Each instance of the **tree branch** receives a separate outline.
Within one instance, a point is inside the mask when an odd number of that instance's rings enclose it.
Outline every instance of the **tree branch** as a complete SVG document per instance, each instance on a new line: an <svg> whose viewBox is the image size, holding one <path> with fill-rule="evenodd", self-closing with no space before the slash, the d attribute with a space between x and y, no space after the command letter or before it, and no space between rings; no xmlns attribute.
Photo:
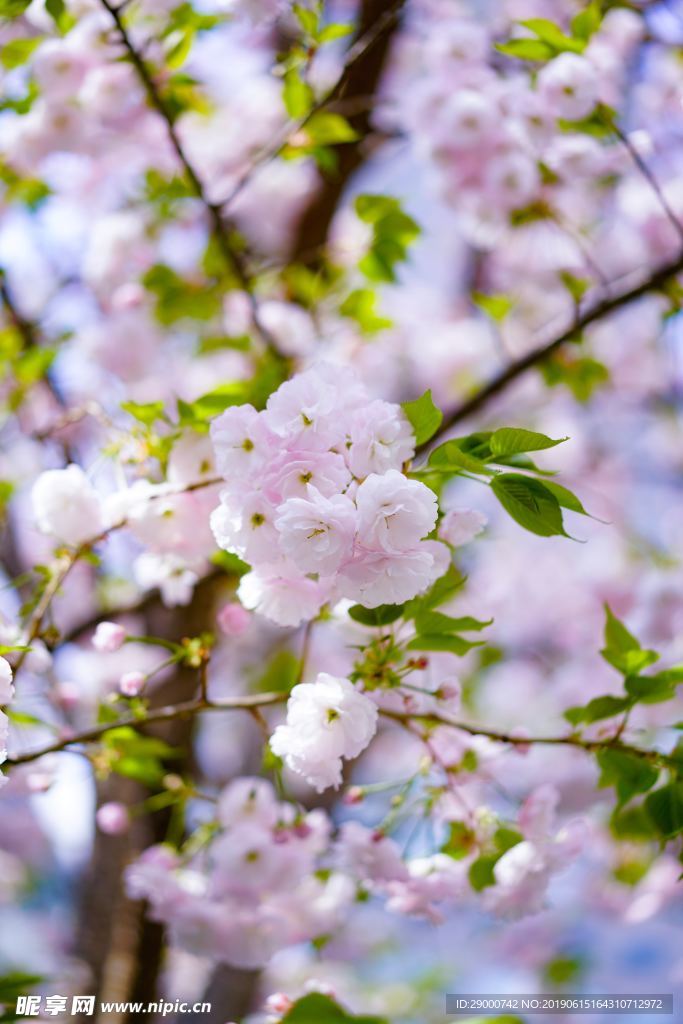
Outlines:
<svg viewBox="0 0 683 1024"><path fill-rule="evenodd" d="M99 0L112 18L127 57L134 68L145 91L151 106L158 113L165 123L168 138L195 195L207 212L214 237L227 268L235 277L240 286L249 297L252 324L264 345L272 351L277 352L270 334L261 322L256 298L253 292L249 275L241 258L231 245L228 235L228 226L225 222L219 205L209 199L204 185L197 171L185 152L176 129L174 116L164 100L151 72L129 35L121 14L122 8L114 6L107 0Z"/></svg>
<svg viewBox="0 0 683 1024"><path fill-rule="evenodd" d="M288 697L286 693L264 693L224 699L219 702L201 698L167 706L150 711L144 718L135 717L123 718L115 722L104 723L70 736L65 737L39 749L7 758L4 764L10 767L32 762L46 755L67 751L72 747L95 742L101 739L110 732L124 727L139 729L155 723L174 721L193 716L204 711L221 711L244 710L248 711L281 703Z"/></svg>
<svg viewBox="0 0 683 1024"><path fill-rule="evenodd" d="M208 711L254 710L279 704L287 700L287 693L272 692L248 695L216 701L202 698L171 705L150 711L144 718L128 717L113 723L105 723L64 738L37 750L7 758L5 764L10 767L34 761L48 754L63 752L74 746L96 742L112 731L124 727L140 729L150 724L177 720ZM409 714L380 708L380 714L389 719L402 723L416 721L432 725L454 728L473 736L482 736L506 745L517 746L548 745L573 747L592 753L607 749L621 752L651 763L666 766L673 763L671 758L660 752L626 744L618 737L602 740L587 739L575 733L557 736L525 737L433 714Z"/></svg>
<svg viewBox="0 0 683 1024"><path fill-rule="evenodd" d="M586 327L650 293L661 289L672 278L683 271L683 253L679 253L676 257L656 270L637 285L596 303L576 318L572 326L553 339L512 362L482 387L445 417L437 433L417 450L424 451L441 439L456 425L478 411L528 370L540 364L566 344L576 338Z"/></svg>

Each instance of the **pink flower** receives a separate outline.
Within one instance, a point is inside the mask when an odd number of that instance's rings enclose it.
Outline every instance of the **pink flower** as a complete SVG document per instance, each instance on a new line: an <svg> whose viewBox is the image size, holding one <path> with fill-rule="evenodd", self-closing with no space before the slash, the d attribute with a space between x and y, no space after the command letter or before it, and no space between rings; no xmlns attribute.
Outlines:
<svg viewBox="0 0 683 1024"><path fill-rule="evenodd" d="M289 574L285 572L279 575L276 571L263 570L251 572L242 577L238 590L238 596L246 608L257 611L281 626L295 627L317 616L330 594L329 586L293 572Z"/></svg>
<svg viewBox="0 0 683 1024"><path fill-rule="evenodd" d="M142 691L145 685L146 679L145 674L139 671L131 671L123 674L119 681L119 690L122 695L131 698L138 696Z"/></svg>
<svg viewBox="0 0 683 1024"><path fill-rule="evenodd" d="M367 477L359 487L356 496L358 512L358 530L360 541L366 548L391 554L410 551L433 529L437 516L437 500L434 492L418 481L409 480L396 470L390 470L383 475L373 474Z"/></svg>
<svg viewBox="0 0 683 1024"><path fill-rule="evenodd" d="M222 632L227 636L236 637L245 633L251 622L251 616L247 610L238 602L231 602L224 605L219 611L217 615L217 622Z"/></svg>
<svg viewBox="0 0 683 1024"><path fill-rule="evenodd" d="M262 484L264 492L270 501L277 503L292 497L307 497L309 484L326 497L343 492L351 481L351 474L342 456L334 452L296 451L287 450L273 456L265 472Z"/></svg>
<svg viewBox="0 0 683 1024"><path fill-rule="evenodd" d="M456 508L448 512L443 518L439 526L439 537L444 541L454 547L466 544L483 531L488 521L484 514L474 509L466 508Z"/></svg>
<svg viewBox="0 0 683 1024"><path fill-rule="evenodd" d="M230 486L242 487L244 483L244 478L256 473L263 464L269 452L269 436L263 416L250 405L231 406L211 423L210 434L214 449L217 469Z"/></svg>
<svg viewBox="0 0 683 1024"><path fill-rule="evenodd" d="M275 523L279 536L279 547L301 571L331 576L351 555L356 522L356 510L352 501L344 495L339 494L327 499L309 484L307 499L291 498L281 506Z"/></svg>
<svg viewBox="0 0 683 1024"><path fill-rule="evenodd" d="M127 808L122 804L118 802L109 802L100 806L96 813L96 820L99 830L108 835L122 835L126 833L130 825L130 819Z"/></svg>
<svg viewBox="0 0 683 1024"><path fill-rule="evenodd" d="M400 604L422 593L446 571L450 562L450 554L445 546L437 542L424 541L413 550L395 555L370 554L352 562L340 571L339 588L341 594L370 608L385 604Z"/></svg>
<svg viewBox="0 0 683 1024"><path fill-rule="evenodd" d="M350 442L347 458L349 466L354 476L360 479L374 473L385 473L391 469L400 470L404 463L413 457L415 449L415 441L411 426L398 406L377 399L354 413L350 428Z"/></svg>
<svg viewBox="0 0 683 1024"><path fill-rule="evenodd" d="M102 653L112 653L120 649L124 642L127 634L126 630L122 625L108 621L103 621L98 624L92 639L92 646L98 651Z"/></svg>

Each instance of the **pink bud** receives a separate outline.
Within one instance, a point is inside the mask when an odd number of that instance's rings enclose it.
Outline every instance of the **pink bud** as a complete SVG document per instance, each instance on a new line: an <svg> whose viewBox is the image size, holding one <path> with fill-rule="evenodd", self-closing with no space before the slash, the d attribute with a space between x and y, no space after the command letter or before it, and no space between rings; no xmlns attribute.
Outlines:
<svg viewBox="0 0 683 1024"><path fill-rule="evenodd" d="M517 726L510 731L511 738L518 741L527 739L530 735L527 729L521 726ZM529 744L521 742L515 742L515 751L522 756L528 754L531 748Z"/></svg>
<svg viewBox="0 0 683 1024"><path fill-rule="evenodd" d="M144 304L148 294L143 286L136 282L127 282L116 289L111 300L111 306L113 310L118 311L128 310L138 308Z"/></svg>
<svg viewBox="0 0 683 1024"><path fill-rule="evenodd" d="M249 627L251 620L251 615L242 605L236 602L232 602L223 606L219 611L217 615L217 621L221 630L225 635L234 637L242 635Z"/></svg>
<svg viewBox="0 0 683 1024"><path fill-rule="evenodd" d="M293 1004L291 999L285 994L280 992L272 995L267 998L265 1004L266 1011L278 1014L284 1014L289 1012Z"/></svg>
<svg viewBox="0 0 683 1024"><path fill-rule="evenodd" d="M364 792L360 786L351 786L346 791L343 798L344 805L354 805L362 802L364 798Z"/></svg>
<svg viewBox="0 0 683 1024"><path fill-rule="evenodd" d="M44 793L48 791L54 781L54 775L48 772L40 772L36 771L26 775L26 784L29 791L33 793Z"/></svg>
<svg viewBox="0 0 683 1024"><path fill-rule="evenodd" d="M79 706L82 697L81 690L77 683L70 681L59 682L56 688L56 696L61 706L65 709L73 709Z"/></svg>
<svg viewBox="0 0 683 1024"><path fill-rule="evenodd" d="M92 644L95 649L102 653L112 653L120 649L126 638L126 631L124 627L116 623L108 621L105 621L98 624L92 639Z"/></svg>
<svg viewBox="0 0 683 1024"><path fill-rule="evenodd" d="M109 802L102 805L96 812L96 821L99 828L102 832L108 835L122 835L126 833L130 824L130 820L127 809L124 805L118 802Z"/></svg>
<svg viewBox="0 0 683 1024"><path fill-rule="evenodd" d="M144 687L146 679L145 674L139 671L131 671L123 674L119 681L118 687L121 694L130 698L138 696L142 691Z"/></svg>

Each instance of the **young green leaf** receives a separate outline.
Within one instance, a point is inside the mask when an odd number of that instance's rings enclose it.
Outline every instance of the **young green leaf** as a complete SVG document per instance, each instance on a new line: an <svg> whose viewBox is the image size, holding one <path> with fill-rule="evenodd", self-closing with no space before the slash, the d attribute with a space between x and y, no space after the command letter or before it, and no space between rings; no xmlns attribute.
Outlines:
<svg viewBox="0 0 683 1024"><path fill-rule="evenodd" d="M568 536L564 529L561 508L557 498L547 486L539 481L520 474L506 473L493 478L491 488L504 509L520 525L531 532L540 536Z"/></svg>
<svg viewBox="0 0 683 1024"><path fill-rule="evenodd" d="M389 1024L386 1020L378 1017L362 1016L356 1016L348 1013L328 996L315 992L307 995L297 1001L282 1020L281 1024Z"/></svg>
<svg viewBox="0 0 683 1024"><path fill-rule="evenodd" d="M548 449L564 442L568 438L553 439L541 433L519 428L509 428L505 427L497 430L492 434L489 441L492 456L506 456L533 451Z"/></svg>
<svg viewBox="0 0 683 1024"><path fill-rule="evenodd" d="M424 444L436 433L442 422L443 416L442 412L435 404L432 398L431 390L427 390L421 397L416 400L402 403L402 409L412 426L415 437L416 447Z"/></svg>
<svg viewBox="0 0 683 1024"><path fill-rule="evenodd" d="M363 625L373 627L379 627L391 624L399 619L403 614L405 605L383 605L370 609L358 604L353 606L349 610L349 616L355 621Z"/></svg>

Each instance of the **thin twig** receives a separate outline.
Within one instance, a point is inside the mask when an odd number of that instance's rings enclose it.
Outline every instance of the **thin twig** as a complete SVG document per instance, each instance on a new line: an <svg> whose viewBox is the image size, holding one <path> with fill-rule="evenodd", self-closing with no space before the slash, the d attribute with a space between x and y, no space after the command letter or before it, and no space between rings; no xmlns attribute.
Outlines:
<svg viewBox="0 0 683 1024"><path fill-rule="evenodd" d="M445 417L437 433L418 450L423 451L431 447L456 425L478 411L528 370L540 364L566 344L576 339L577 335L588 326L652 292L662 289L676 275L683 272L683 253L679 253L675 258L652 273L637 285L596 303L575 319L571 326L556 337L509 364L488 382Z"/></svg>
<svg viewBox="0 0 683 1024"><path fill-rule="evenodd" d="M122 728L140 729L148 725L161 722L178 720L205 711L222 711L243 710L251 712L262 707L274 705L282 702L287 698L285 693L264 693L213 701L200 699L167 706L147 713L144 718L134 717L123 718L115 722L104 723L70 736L66 736L42 748L7 758L4 764L9 767L32 762L44 756L65 751L72 747L95 742L101 739L111 731Z"/></svg>
<svg viewBox="0 0 683 1024"><path fill-rule="evenodd" d="M164 100L150 69L131 39L122 17L122 7L113 6L108 0L99 0L114 22L122 45L144 88L150 104L164 121L168 137L195 195L203 205L208 215L216 243L227 267L249 298L252 324L264 345L273 351L277 351L270 333L261 323L257 300L253 292L250 279L240 256L231 244L228 235L228 226L224 220L220 205L210 200L200 176L185 152L176 129L174 116Z"/></svg>

